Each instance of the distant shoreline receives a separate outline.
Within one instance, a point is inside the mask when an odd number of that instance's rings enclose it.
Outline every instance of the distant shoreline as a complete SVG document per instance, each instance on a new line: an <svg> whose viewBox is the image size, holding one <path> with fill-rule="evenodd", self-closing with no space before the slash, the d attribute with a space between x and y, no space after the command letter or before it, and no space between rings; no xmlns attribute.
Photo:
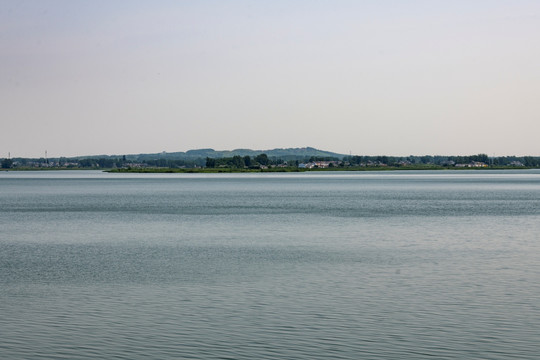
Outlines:
<svg viewBox="0 0 540 360"><path fill-rule="evenodd" d="M64 157L52 158L0 158L1 169L30 170L54 170L75 169L114 170L120 172L210 172L214 173L227 172L297 172L312 170L319 171L324 168L333 168L326 171L334 171L340 169L346 171L428 170L438 170L462 168L488 168L492 169L521 168L540 168L540 156L508 156L490 157L486 154L456 156L452 155L396 156L346 155L329 152L308 147L304 148L275 149L262 152L258 150L240 149L229 151L217 151L209 149L190 150L186 152L143 154L85 156L69 158Z"/></svg>
<svg viewBox="0 0 540 360"><path fill-rule="evenodd" d="M437 170L459 171L468 170L480 171L501 170L523 170L540 169L537 167L520 167L500 166L478 167L454 167L432 166L368 166L364 167L346 167L312 168L279 167L260 169L219 168L130 168L132 169L122 168L117 169L109 168L105 169L93 168L72 168L58 167L22 168L0 169L5 172L31 172L54 171L100 171L110 173L291 173L314 172L373 172L396 171L415 171L424 170L428 171Z"/></svg>
<svg viewBox="0 0 540 360"><path fill-rule="evenodd" d="M521 170L538 169L534 167L502 167L466 168L431 166L414 166L392 167L375 166L373 167L350 167L318 168L307 169L299 168L279 168L257 169L212 168L189 168L184 169L170 168L155 168L133 169L111 169L103 171L110 173L285 173L314 172L370 172L393 171L437 170L461 171L466 170L482 170L486 171L493 170Z"/></svg>

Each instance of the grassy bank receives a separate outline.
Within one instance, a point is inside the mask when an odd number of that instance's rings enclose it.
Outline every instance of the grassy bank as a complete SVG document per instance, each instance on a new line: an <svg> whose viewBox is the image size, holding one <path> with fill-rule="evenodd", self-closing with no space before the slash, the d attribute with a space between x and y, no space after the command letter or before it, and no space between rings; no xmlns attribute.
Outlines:
<svg viewBox="0 0 540 360"><path fill-rule="evenodd" d="M144 168L116 169L106 170L107 172L116 173L267 173L300 172L322 172L345 171L401 171L424 170L452 170L456 171L467 170L503 170L532 169L527 167L514 167L496 166L481 168L451 167L447 167L432 165L413 165L409 166L398 166L400 167L386 166L356 167L341 167L319 168L308 169L292 167L260 169L221 168Z"/></svg>
<svg viewBox="0 0 540 360"><path fill-rule="evenodd" d="M434 165L412 165L408 166L377 166L355 167L342 167L314 168L310 169L293 167L277 167L264 169L228 168L159 168L155 167L139 168L117 168L113 169L95 168L77 168L55 167L42 168L30 167L21 167L6 169L0 169L2 171L51 171L74 170L80 171L91 170L99 170L111 173L266 173L305 172L323 172L348 171L360 172L401 171L424 170L447 170L451 171L474 170L478 171L501 170L517 170L538 169L533 167L490 166L482 168L456 167L446 167Z"/></svg>

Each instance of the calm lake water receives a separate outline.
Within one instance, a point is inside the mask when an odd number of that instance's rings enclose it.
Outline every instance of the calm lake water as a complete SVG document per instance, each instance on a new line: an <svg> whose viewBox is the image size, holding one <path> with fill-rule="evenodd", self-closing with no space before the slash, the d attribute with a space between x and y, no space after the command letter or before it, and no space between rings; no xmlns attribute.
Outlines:
<svg viewBox="0 0 540 360"><path fill-rule="evenodd" d="M0 358L5 359L114 359L539 359L540 347L540 171L461 171L269 174L110 174L88 171L0 172Z"/></svg>

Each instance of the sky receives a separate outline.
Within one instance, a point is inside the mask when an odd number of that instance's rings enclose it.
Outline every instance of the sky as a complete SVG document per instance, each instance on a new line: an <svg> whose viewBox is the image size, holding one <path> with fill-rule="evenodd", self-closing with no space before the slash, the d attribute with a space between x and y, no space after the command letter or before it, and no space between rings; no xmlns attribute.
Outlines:
<svg viewBox="0 0 540 360"><path fill-rule="evenodd" d="M340 1L282 1L80 0L0 0L0 157L43 157L46 150L49 157L101 154L127 154L182 151L201 148L228 150L239 148L266 149L309 146L345 154L370 155L468 155L482 153L492 156L540 154L540 1L510 0Z"/></svg>

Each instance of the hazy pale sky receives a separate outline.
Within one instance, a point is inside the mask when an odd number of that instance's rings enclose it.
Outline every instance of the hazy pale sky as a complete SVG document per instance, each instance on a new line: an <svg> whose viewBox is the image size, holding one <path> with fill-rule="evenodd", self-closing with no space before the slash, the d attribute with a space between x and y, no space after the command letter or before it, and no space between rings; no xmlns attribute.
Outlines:
<svg viewBox="0 0 540 360"><path fill-rule="evenodd" d="M540 1L500 0L352 1L225 1L151 1L1 0L0 5L0 157L40 157L47 150L50 157L96 154L123 154L166 151L170 152L209 147L221 150L239 148L262 149L311 146L330 151L367 155L451 155L485 153L499 155L540 155Z"/></svg>

